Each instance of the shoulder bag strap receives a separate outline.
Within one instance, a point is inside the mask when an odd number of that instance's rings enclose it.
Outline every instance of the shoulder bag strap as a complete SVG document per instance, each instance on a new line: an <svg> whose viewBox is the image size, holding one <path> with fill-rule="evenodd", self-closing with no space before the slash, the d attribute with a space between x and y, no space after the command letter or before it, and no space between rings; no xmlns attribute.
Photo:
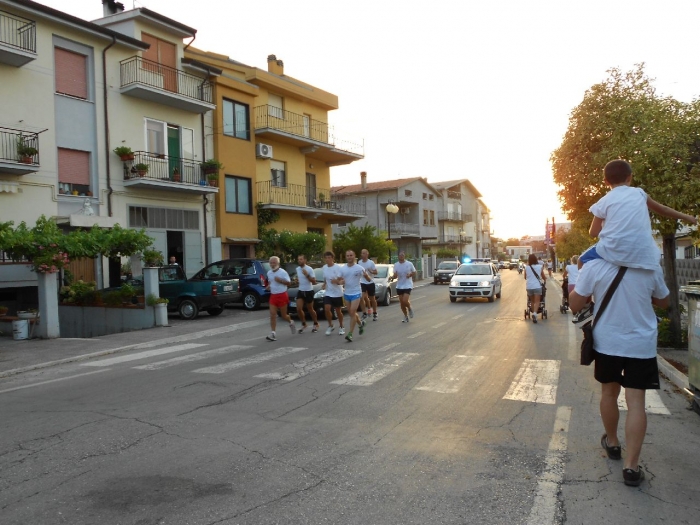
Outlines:
<svg viewBox="0 0 700 525"><path fill-rule="evenodd" d="M533 265L528 265L532 272L535 276L539 283L543 286L544 286L544 283L541 277L538 275L537 274L532 266Z"/></svg>
<svg viewBox="0 0 700 525"><path fill-rule="evenodd" d="M618 271L617 275L606 292L606 294L599 308L591 325L592 330L607 306L611 298L628 268L623 266L621 266Z"/></svg>

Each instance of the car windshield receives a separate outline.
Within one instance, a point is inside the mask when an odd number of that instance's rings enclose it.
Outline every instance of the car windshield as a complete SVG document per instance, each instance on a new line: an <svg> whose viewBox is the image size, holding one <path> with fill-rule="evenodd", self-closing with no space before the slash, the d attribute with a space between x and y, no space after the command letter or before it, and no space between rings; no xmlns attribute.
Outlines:
<svg viewBox="0 0 700 525"><path fill-rule="evenodd" d="M459 263L457 262L441 262L438 267L439 270L443 269L448 270L458 269Z"/></svg>
<svg viewBox="0 0 700 525"><path fill-rule="evenodd" d="M387 267L376 267L378 274L377 272L376 278L387 278L389 268Z"/></svg>
<svg viewBox="0 0 700 525"><path fill-rule="evenodd" d="M473 265L465 264L460 267L456 273L458 275L491 275L491 270L488 265Z"/></svg>

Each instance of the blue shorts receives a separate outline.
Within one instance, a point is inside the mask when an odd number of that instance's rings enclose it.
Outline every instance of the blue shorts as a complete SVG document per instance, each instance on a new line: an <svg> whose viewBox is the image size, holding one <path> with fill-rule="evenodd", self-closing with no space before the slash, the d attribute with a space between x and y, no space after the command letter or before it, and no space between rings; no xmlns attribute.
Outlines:
<svg viewBox="0 0 700 525"><path fill-rule="evenodd" d="M592 260L599 259L603 258L597 253L596 246L597 245L593 245L581 254L578 260L583 264Z"/></svg>
<svg viewBox="0 0 700 525"><path fill-rule="evenodd" d="M347 295L349 294L344 294L344 298L346 302L351 302L357 300L361 298L362 294L361 293L359 294L355 294Z"/></svg>

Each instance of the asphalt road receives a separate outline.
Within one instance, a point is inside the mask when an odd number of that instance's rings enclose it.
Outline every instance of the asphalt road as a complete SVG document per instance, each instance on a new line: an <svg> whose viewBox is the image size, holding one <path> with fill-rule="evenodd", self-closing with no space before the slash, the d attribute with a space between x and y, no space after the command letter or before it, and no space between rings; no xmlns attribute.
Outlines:
<svg viewBox="0 0 700 525"><path fill-rule="evenodd" d="M599 443L602 430L598 415L599 389L589 368L577 365L578 331L558 309L561 293L552 282L548 299L549 319L536 325L524 321L524 280L514 271L504 270L502 299L449 302L447 286L425 285L413 291L414 320L404 325L397 303L380 309L380 318L348 344L338 333L292 335L283 322L278 328L278 342L267 342L267 312L177 322L165 338L104 357L0 379L0 522L4 524L393 524L698 523L700 514L700 417L687 409L687 398L667 383L650 398L649 429L642 456L648 479L638 490L622 485L621 464L606 459Z"/></svg>

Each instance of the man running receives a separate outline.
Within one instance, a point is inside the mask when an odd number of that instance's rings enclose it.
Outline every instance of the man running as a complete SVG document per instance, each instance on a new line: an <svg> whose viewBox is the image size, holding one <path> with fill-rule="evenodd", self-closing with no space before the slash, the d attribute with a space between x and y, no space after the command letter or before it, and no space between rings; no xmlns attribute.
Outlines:
<svg viewBox="0 0 700 525"><path fill-rule="evenodd" d="M328 323L328 327L325 333L328 337L333 332L334 328L332 313L334 308L340 325L339 331L339 335L345 335L345 330L343 324L343 316L342 312L343 298L342 278L340 266L334 263L334 255L330 250L323 254L326 262L323 268L323 274L324 278L323 289L325 290L324 301L324 306L325 316Z"/></svg>
<svg viewBox="0 0 700 525"><path fill-rule="evenodd" d="M397 294L399 297L401 310L404 315L403 323L409 323L409 317L413 319L414 315L410 302L410 294L413 287L413 278L417 273L413 264L405 259L405 252L401 251L398 256L398 262L394 264L394 271L398 278L396 289Z"/></svg>
<svg viewBox="0 0 700 525"><path fill-rule="evenodd" d="M296 326L286 311L289 301L287 289L291 282L290 278L287 272L280 267L280 259L275 256L269 258L269 262L271 269L267 272L268 284L266 288L271 292L269 303L271 334L265 338L269 341L276 341L276 331L277 313L279 309L282 318L289 323L292 334L296 334Z"/></svg>
<svg viewBox="0 0 700 525"><path fill-rule="evenodd" d="M350 317L350 329L345 338L348 342L352 342L354 328L356 324L359 326L359 334L362 335L364 331L364 320L360 320L357 310L362 297L361 279L370 277L363 267L356 263L356 253L352 250L346 250L346 266L341 269L342 283L344 286L344 296Z"/></svg>
<svg viewBox="0 0 700 525"><path fill-rule="evenodd" d="M314 293L313 286L316 282L314 271L311 267L306 264L306 256L302 254L297 257L298 266L296 270L299 284L296 300L297 308L297 314L302 324L298 331L300 335L307 327L304 311L304 305L306 305L309 315L313 321L313 326L311 331L314 333L318 332L319 326L316 312L314 308Z"/></svg>
<svg viewBox="0 0 700 525"><path fill-rule="evenodd" d="M361 260L357 261L357 264L363 267L369 278L367 279L363 276L360 283L361 284L362 294L361 304L363 312L362 319L365 319L368 315L373 315L373 321L377 321L377 303L375 294L376 290L375 284L371 278L378 273L375 263L369 257L369 253L367 249L362 249L361 254Z"/></svg>

